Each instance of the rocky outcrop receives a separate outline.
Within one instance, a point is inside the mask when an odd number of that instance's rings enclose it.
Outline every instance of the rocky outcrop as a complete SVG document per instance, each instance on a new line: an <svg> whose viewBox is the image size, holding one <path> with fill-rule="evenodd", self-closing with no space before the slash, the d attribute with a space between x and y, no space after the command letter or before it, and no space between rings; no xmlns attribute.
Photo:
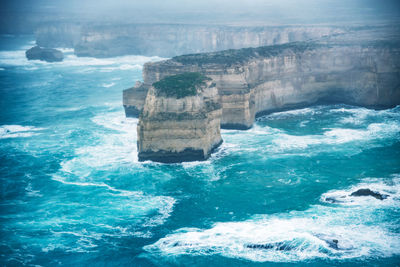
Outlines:
<svg viewBox="0 0 400 267"><path fill-rule="evenodd" d="M138 157L140 161L149 160L168 163L187 161L205 160L209 157L212 151L222 143L220 132L221 106L219 100L219 95L214 83L208 78L198 73L182 73L184 74L169 77L162 80L150 87L144 104L143 111L140 116L137 128L138 141Z"/></svg>
<svg viewBox="0 0 400 267"><path fill-rule="evenodd" d="M221 98L222 114L221 127L227 128L244 129L251 127L256 116L271 112L276 110L307 106L320 103L343 103L376 108L388 108L400 104L400 48L398 36L389 38L385 35L380 39L368 29L344 37L332 38L328 40L313 41L235 50L228 50L219 52L179 56L165 61L145 64L143 71L144 84L142 86L147 88L153 83L165 77L188 71L200 72L214 80ZM135 98L135 92L131 91L131 97ZM139 110L141 105L135 105ZM126 99L124 103L131 101Z"/></svg>
<svg viewBox="0 0 400 267"><path fill-rule="evenodd" d="M61 23L47 25L45 24L37 28L35 33L38 45L52 47L74 47L76 56L105 57L111 57L131 54L140 55L170 57L187 53L194 53L216 51L228 49L236 49L246 47L256 47L266 45L280 44L297 41L303 41L342 33L347 31L343 27L325 26L267 26L263 27L247 26L221 26L181 24L128 24L122 25L108 24L84 25Z"/></svg>
<svg viewBox="0 0 400 267"><path fill-rule="evenodd" d="M126 116L127 117L138 117L140 113L144 106L146 95L147 97L148 88L142 83L138 81L137 81L134 87L127 89L123 91L123 104Z"/></svg>
<svg viewBox="0 0 400 267"><path fill-rule="evenodd" d="M49 48L42 48L38 46L36 46L27 50L25 53L28 60L40 60L50 62L59 62L63 60L63 53L60 51L55 49Z"/></svg>
<svg viewBox="0 0 400 267"><path fill-rule="evenodd" d="M351 193L350 196L370 196L380 200L383 200L387 198L388 196L389 195L382 194L378 192L373 191L367 188L361 188L363 189L359 189L356 191Z"/></svg>

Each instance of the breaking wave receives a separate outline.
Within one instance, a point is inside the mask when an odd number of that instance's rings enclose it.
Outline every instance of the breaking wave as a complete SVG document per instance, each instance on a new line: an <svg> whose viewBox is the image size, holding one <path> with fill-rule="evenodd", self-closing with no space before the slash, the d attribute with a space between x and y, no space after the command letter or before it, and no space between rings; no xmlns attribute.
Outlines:
<svg viewBox="0 0 400 267"><path fill-rule="evenodd" d="M64 53L64 60L60 62L49 63L44 61L36 60L27 60L25 54L25 50L0 51L0 65L9 66L20 66L33 67L37 66L44 67L74 67L91 66L96 67L96 71L100 71L127 70L140 70L144 63L163 60L166 59L156 56L149 57L147 56L134 55L106 58L78 57L73 54L71 49L61 49Z"/></svg>
<svg viewBox="0 0 400 267"><path fill-rule="evenodd" d="M29 137L40 134L39 130L40 131L45 129L43 128L37 128L33 126L10 125L9 125L4 125L0 126L0 139L12 138L25 137Z"/></svg>
<svg viewBox="0 0 400 267"><path fill-rule="evenodd" d="M345 195L345 201L337 203L333 206L329 204L311 206L307 211L295 211L274 215L257 215L246 221L217 223L209 229L187 228L180 229L151 245L144 247L145 250L153 254L165 256L190 255L205 256L216 254L232 258L240 258L260 262L295 262L318 258L325 259L339 259L369 257L388 257L400 254L400 234L393 230L392 226L399 222L388 223L382 216L379 209L400 208L400 176L396 176L390 179L368 179L350 189L330 191L321 197L324 204L327 198L340 198ZM379 200L371 196L349 196L353 191L365 187L388 196L384 200ZM358 204L349 206L348 203ZM374 204L370 206L372 200Z"/></svg>

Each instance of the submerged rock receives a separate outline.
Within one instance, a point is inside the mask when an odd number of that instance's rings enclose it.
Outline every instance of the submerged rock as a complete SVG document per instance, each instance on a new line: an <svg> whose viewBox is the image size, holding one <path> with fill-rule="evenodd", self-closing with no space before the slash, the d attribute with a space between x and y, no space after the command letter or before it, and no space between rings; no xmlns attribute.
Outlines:
<svg viewBox="0 0 400 267"><path fill-rule="evenodd" d="M295 249L295 246L284 242L278 242L274 243L258 244L250 244L246 245L246 248L257 249L267 249L283 251L289 251Z"/></svg>
<svg viewBox="0 0 400 267"><path fill-rule="evenodd" d="M50 62L58 62L62 61L64 57L62 52L56 49L48 48L44 48L37 46L36 46L27 50L25 53L28 60L40 60Z"/></svg>
<svg viewBox="0 0 400 267"><path fill-rule="evenodd" d="M246 248L255 249L271 250L284 251L289 251L294 250L299 247L294 244L285 242L274 242L276 243L256 244L249 244L245 245ZM339 241L336 239L324 239L317 236L319 238L325 242L331 248L337 250L341 250L338 246Z"/></svg>
<svg viewBox="0 0 400 267"><path fill-rule="evenodd" d="M365 189L360 189L350 194L352 195L349 196L371 196L377 199L382 200L386 199L388 196L389 195L382 194L378 192L375 192L367 188L363 188Z"/></svg>
<svg viewBox="0 0 400 267"><path fill-rule="evenodd" d="M137 129L138 137L138 157L140 161L149 160L160 162L169 163L189 161L204 160L208 158L214 149L218 147L222 142L220 131L220 123L222 112L217 89L211 79L204 76L199 73L185 73L168 77L154 84L149 89L143 109L140 115Z"/></svg>

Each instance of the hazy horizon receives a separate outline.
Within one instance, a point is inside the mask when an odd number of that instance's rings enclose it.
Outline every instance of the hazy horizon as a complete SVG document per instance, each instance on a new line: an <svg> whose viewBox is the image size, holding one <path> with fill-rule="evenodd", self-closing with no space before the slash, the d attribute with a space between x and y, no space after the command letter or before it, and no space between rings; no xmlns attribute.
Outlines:
<svg viewBox="0 0 400 267"><path fill-rule="evenodd" d="M400 2L393 0L380 1L374 0L342 0L338 1L328 0L319 1L313 0L275 0L271 1L251 0L246 2L221 0L217 1L191 1L177 0L169 1L153 0L144 2L121 0L114 1L74 0L68 2L59 0L54 1L46 0L19 0L15 1L3 0L1 4L0 32L26 31L31 32L36 24L47 22L105 23L168 23L191 24L250 25L277 25L300 24L365 24L386 23L392 21L398 21L400 17Z"/></svg>

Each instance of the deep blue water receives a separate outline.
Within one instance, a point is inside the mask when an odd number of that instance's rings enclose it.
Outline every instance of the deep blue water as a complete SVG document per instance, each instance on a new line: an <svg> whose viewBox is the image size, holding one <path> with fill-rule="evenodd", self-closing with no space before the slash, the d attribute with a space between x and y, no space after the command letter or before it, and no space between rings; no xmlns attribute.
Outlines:
<svg viewBox="0 0 400 267"><path fill-rule="evenodd" d="M140 79L143 62L161 60L157 57L130 56L107 59L77 58L68 50L65 62L52 64L25 60L24 50L32 45L33 36L0 36L0 266L38 265L101 266L226 266L309 264L318 265L397 265L400 261L400 107L378 111L343 105L319 106L273 114L259 118L253 128L247 131L222 130L224 144L208 161L168 165L148 162L138 163L136 153L136 119L125 119L122 106L122 90L131 86ZM361 188L368 188L386 195L386 199L380 200L370 197L354 197L349 194ZM248 248L252 244L272 244L272 249ZM338 248L332 247L332 239L338 239ZM339 203L330 203L328 199L337 199ZM279 250L283 245L289 249Z"/></svg>

